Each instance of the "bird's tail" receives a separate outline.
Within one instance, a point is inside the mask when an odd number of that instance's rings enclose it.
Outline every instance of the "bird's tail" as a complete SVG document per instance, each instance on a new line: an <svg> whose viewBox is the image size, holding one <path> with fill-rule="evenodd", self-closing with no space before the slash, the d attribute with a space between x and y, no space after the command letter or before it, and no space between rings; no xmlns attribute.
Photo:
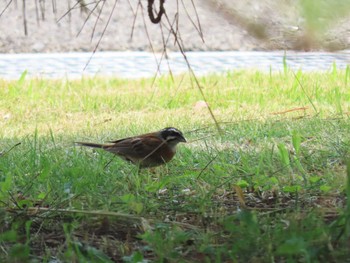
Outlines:
<svg viewBox="0 0 350 263"><path fill-rule="evenodd" d="M103 144L94 143L82 142L75 142L75 144L79 146L83 146L97 148L104 148L105 145Z"/></svg>

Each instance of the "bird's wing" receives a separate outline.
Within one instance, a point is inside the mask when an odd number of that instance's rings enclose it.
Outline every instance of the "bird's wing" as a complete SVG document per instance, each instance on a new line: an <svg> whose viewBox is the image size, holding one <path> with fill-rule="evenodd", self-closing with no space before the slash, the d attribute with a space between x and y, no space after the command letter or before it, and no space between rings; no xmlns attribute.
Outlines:
<svg viewBox="0 0 350 263"><path fill-rule="evenodd" d="M143 137L133 137L115 141L114 145L103 148L108 151L116 154L121 155L129 159L142 159L146 157L151 154L162 146L164 142L156 136L147 136L147 138Z"/></svg>
<svg viewBox="0 0 350 263"><path fill-rule="evenodd" d="M119 143L123 141L130 140L134 139L136 137L129 137L125 138L112 141L106 141L109 143L115 143L113 144Z"/></svg>
<svg viewBox="0 0 350 263"><path fill-rule="evenodd" d="M106 141L109 143L113 143L118 144L122 142L128 143L133 140L138 139L143 139L143 137L147 137L148 138L153 137L158 139L159 141L159 138L153 135L151 134L153 133L146 133L148 134L144 134L140 136L130 137L119 139L112 141Z"/></svg>

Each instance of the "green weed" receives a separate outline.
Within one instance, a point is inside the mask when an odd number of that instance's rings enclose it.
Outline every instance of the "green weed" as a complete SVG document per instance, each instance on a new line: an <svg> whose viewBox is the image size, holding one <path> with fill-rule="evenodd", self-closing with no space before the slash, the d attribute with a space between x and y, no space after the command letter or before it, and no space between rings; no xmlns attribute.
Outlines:
<svg viewBox="0 0 350 263"><path fill-rule="evenodd" d="M0 260L21 262L58 260L81 262L105 262L109 261L142 262L156 261L161 262L310 262L343 261L348 258L349 224L349 185L347 167L350 139L349 131L350 93L348 86L349 70L337 69L324 73L291 72L285 62L284 74L238 71L210 75L199 78L199 83L223 133L219 134L203 98L186 74L175 78L161 77L151 86L152 80L84 79L74 81L58 80L28 79L25 72L18 81L1 81L0 99ZM101 142L157 130L167 126L175 126L183 131L189 143L179 146L175 159L166 165L152 170L140 170L107 152L73 146L75 141Z"/></svg>

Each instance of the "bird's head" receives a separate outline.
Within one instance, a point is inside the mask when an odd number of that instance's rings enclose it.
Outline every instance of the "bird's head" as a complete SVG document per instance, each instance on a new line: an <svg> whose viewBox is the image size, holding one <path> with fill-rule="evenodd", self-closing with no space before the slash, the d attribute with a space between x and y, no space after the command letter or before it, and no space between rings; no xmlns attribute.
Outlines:
<svg viewBox="0 0 350 263"><path fill-rule="evenodd" d="M183 133L179 130L175 128L171 127L169 127L162 129L160 132L160 136L170 144L175 145L181 142L187 142L183 135Z"/></svg>

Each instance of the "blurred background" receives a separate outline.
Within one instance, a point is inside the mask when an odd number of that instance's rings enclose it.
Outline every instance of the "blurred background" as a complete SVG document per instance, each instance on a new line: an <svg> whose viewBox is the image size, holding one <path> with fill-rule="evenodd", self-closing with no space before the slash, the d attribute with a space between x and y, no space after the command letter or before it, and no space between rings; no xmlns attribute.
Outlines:
<svg viewBox="0 0 350 263"><path fill-rule="evenodd" d="M62 52L79 51L86 52L94 50L98 46L97 51L161 51L164 47L163 41L169 39L166 45L169 50L179 50L172 37L168 37L171 23L175 29L182 42L184 50L199 51L217 51L240 50L246 51L259 50L263 51L276 50L333 51L349 49L350 43L350 0L282 0L278 1L272 0L191 0L165 1L165 8L167 16L163 16L161 24L151 24L147 12L147 0L114 1L110 0L103 1L67 0L58 1L54 0L34 0L30 1L8 0L1 0L0 5L0 53L43 52ZM155 1L155 7L159 5L159 1Z"/></svg>

